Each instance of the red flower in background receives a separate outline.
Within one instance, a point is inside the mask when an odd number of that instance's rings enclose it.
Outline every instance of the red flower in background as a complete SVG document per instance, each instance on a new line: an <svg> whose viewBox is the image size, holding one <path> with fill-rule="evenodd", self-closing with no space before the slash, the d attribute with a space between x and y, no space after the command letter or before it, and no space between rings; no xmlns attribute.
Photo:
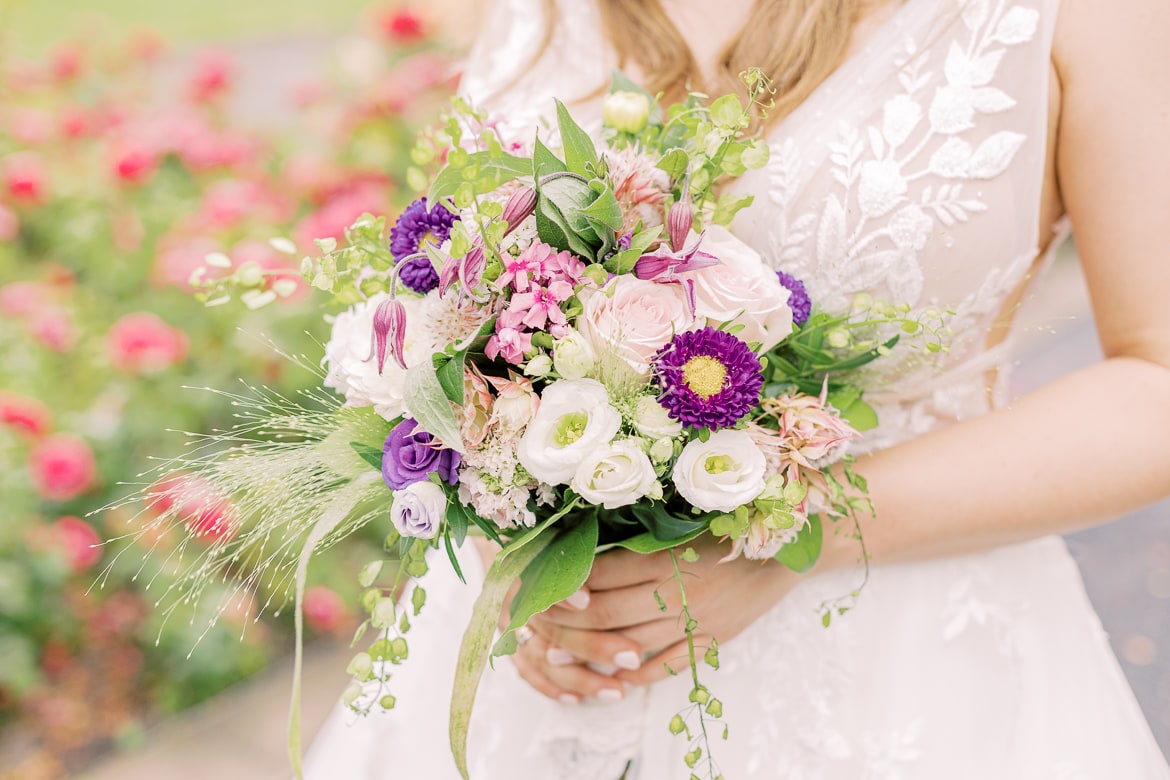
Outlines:
<svg viewBox="0 0 1170 780"><path fill-rule="evenodd" d="M114 175L121 183L129 185L137 185L146 182L153 174L158 164L157 155L141 145L123 147L113 154L111 166Z"/></svg>
<svg viewBox="0 0 1170 780"><path fill-rule="evenodd" d="M414 43L423 39L426 34L425 26L421 17L409 9L403 8L401 9L392 9L380 15L379 24L384 36L394 42L402 44Z"/></svg>
<svg viewBox="0 0 1170 780"><path fill-rule="evenodd" d="M349 614L344 602L336 592L325 586L313 586L306 589L303 599L303 613L306 624L315 632L323 634L335 633L345 629L349 618Z"/></svg>
<svg viewBox="0 0 1170 780"><path fill-rule="evenodd" d="M63 501L77 497L95 485L97 477L96 463L92 450L83 440L73 436L58 434L43 439L33 450L29 459L29 469L35 489L43 497L50 500Z"/></svg>
<svg viewBox="0 0 1170 780"><path fill-rule="evenodd" d="M0 393L0 423L32 438L40 438L47 433L51 425L51 414L48 408L39 400L9 393Z"/></svg>
<svg viewBox="0 0 1170 780"><path fill-rule="evenodd" d="M90 524L75 516L61 516L52 525L52 539L55 546L63 552L72 572L76 574L81 574L93 567L102 558L102 551L100 547L102 540L97 532Z"/></svg>
<svg viewBox="0 0 1170 780"><path fill-rule="evenodd" d="M43 162L38 154L31 152L21 152L8 156L4 161L4 181L5 189L14 200L31 205L37 205L44 200L46 193L46 174Z"/></svg>
<svg viewBox="0 0 1170 780"><path fill-rule="evenodd" d="M183 331L169 325L156 315L148 312L135 312L123 316L111 326L106 339L107 349L111 362L120 370L137 373L155 373L171 367L180 362L187 356L188 339Z"/></svg>

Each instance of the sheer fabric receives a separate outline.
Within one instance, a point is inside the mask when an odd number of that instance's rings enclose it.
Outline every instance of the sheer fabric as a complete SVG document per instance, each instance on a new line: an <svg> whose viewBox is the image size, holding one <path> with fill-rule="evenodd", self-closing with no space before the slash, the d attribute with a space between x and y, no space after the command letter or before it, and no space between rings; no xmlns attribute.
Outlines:
<svg viewBox="0 0 1170 780"><path fill-rule="evenodd" d="M1057 0L907 0L875 37L770 134L771 162L732 185L756 199L733 227L772 264L805 280L812 298L831 310L851 306L856 294L953 311L954 336L945 355L912 354L876 369L870 379L882 422L865 446L880 448L989 410L1004 400L984 388L989 371L1008 374L1011 342L994 330L1006 303L1046 262L1039 248L1055 242L1037 232L1046 140L1050 53ZM1134 700L1062 541L1053 537L981 554L910 565L876 566L856 608L824 629L816 607L855 588L860 573L848 571L810 577L721 652L722 668L704 680L723 703L730 739L712 741L722 774L729 779L865 780L1170 778L1170 772ZM686 740L669 735L666 724L686 702L689 683L681 678L634 690L619 704L560 705L533 692L505 659L485 675L471 734L472 777L616 780L632 759L638 780L685 777ZM338 712L317 740L308 765L308 778L456 778L447 743L446 720L455 656L483 572L474 555L464 554L465 588L439 559L427 579L428 605L412 632L412 658L397 678L398 711L356 722ZM540 0L503 0L469 61L464 90L507 118L507 129L524 139L552 113L551 96L583 99L575 113L597 118L594 90L606 82L611 65L592 2L561 0L564 22L538 67L524 68L541 35Z"/></svg>

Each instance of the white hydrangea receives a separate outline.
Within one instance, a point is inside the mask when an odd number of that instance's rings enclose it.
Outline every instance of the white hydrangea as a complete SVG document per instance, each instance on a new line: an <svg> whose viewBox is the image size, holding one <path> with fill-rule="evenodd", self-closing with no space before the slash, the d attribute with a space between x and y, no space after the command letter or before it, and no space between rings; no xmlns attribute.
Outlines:
<svg viewBox="0 0 1170 780"><path fill-rule="evenodd" d="M336 316L322 363L328 369L324 384L345 397L347 406L372 406L379 415L389 421L405 413L403 389L406 373L388 353L383 372L379 375L376 357L372 348L373 320L377 307L388 296L381 294L358 303ZM406 311L407 330L404 345L404 354L408 367L430 358L433 348L423 327L423 299L406 294L397 296Z"/></svg>

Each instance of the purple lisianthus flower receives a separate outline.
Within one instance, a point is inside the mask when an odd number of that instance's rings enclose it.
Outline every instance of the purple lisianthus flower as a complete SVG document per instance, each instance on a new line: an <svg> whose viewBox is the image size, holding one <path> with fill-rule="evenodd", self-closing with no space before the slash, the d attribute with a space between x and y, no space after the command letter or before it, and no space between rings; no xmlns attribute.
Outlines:
<svg viewBox="0 0 1170 780"><path fill-rule="evenodd" d="M456 216L441 203L437 203L428 209L426 197L413 201L399 217L390 232L390 250L395 262L400 262L406 258L424 251L428 243L436 247L447 240ZM406 285L422 295L437 286L438 278L428 261L426 267L418 267L407 273L400 269L400 277ZM416 285L430 284L426 289L420 289Z"/></svg>
<svg viewBox="0 0 1170 780"><path fill-rule="evenodd" d="M385 483L393 490L401 490L412 484L428 479L430 473L435 472L448 484L455 485L458 479L457 469L461 461L461 455L453 450L441 448L440 444L430 433L418 428L416 421L407 419L398 424L388 435L384 445L382 464L382 472Z"/></svg>
<svg viewBox="0 0 1170 780"><path fill-rule="evenodd" d="M809 318L811 307L811 302L803 282L793 276L778 270L777 275L782 286L790 291L788 305L793 314L793 324L797 327L801 327Z"/></svg>
<svg viewBox="0 0 1170 780"><path fill-rule="evenodd" d="M733 426L756 405L763 382L762 366L758 358L744 342L735 336L710 326L701 330L679 333L655 355L653 362L654 376L661 391L659 401L671 418L687 426L714 430Z"/></svg>

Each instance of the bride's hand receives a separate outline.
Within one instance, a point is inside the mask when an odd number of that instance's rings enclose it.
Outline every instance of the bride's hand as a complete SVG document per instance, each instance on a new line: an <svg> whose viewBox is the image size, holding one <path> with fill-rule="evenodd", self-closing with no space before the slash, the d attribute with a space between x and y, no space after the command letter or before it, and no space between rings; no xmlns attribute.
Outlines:
<svg viewBox="0 0 1170 780"><path fill-rule="evenodd" d="M583 662L617 669L611 680L634 684L648 684L669 676L664 664L679 672L689 664L681 613L681 598L669 552L644 555L618 549L598 556L584 590L570 603L561 603L528 621L536 634L520 655L521 664L540 671L584 681L587 688L604 685L607 678L588 669ZM691 544L700 557L692 563L679 560L691 616L700 626L697 641L705 649L712 635L724 642L736 636L782 598L794 584L797 577L775 561L764 562L741 559L719 564L729 547L707 536ZM663 612L655 592L667 608Z"/></svg>

